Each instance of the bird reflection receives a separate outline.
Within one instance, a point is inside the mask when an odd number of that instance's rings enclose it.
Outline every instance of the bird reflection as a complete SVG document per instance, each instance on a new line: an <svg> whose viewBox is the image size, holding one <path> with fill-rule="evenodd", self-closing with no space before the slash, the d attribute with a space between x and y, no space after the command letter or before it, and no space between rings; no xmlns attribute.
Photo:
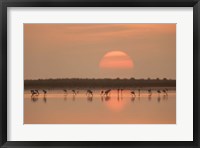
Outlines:
<svg viewBox="0 0 200 148"><path fill-rule="evenodd" d="M64 95L64 99L66 102L67 98L67 94Z"/></svg>
<svg viewBox="0 0 200 148"><path fill-rule="evenodd" d="M123 90L125 89L120 89L121 91L121 96L123 96Z"/></svg>
<svg viewBox="0 0 200 148"><path fill-rule="evenodd" d="M109 101L111 97L110 96L106 96L105 99L105 101Z"/></svg>
<svg viewBox="0 0 200 148"><path fill-rule="evenodd" d="M88 96L87 99L90 103L91 102L93 101L93 96Z"/></svg>
<svg viewBox="0 0 200 148"><path fill-rule="evenodd" d="M34 102L38 101L38 95L32 95L31 97L31 101Z"/></svg>
<svg viewBox="0 0 200 148"><path fill-rule="evenodd" d="M119 99L119 93L120 89L118 87L117 91L117 95Z"/></svg>
<svg viewBox="0 0 200 148"><path fill-rule="evenodd" d="M138 96L140 96L140 89L138 89Z"/></svg>
<svg viewBox="0 0 200 148"><path fill-rule="evenodd" d="M101 97L101 101L103 102L104 101L104 97L102 95Z"/></svg>
<svg viewBox="0 0 200 148"><path fill-rule="evenodd" d="M45 94L43 98L44 103L47 103L47 100Z"/></svg>
<svg viewBox="0 0 200 148"><path fill-rule="evenodd" d="M123 100L123 94L121 97L121 100Z"/></svg>
<svg viewBox="0 0 200 148"><path fill-rule="evenodd" d="M168 95L163 95L163 100L168 100Z"/></svg>
<svg viewBox="0 0 200 148"><path fill-rule="evenodd" d="M151 95L148 95L148 100L151 101Z"/></svg>
<svg viewBox="0 0 200 148"><path fill-rule="evenodd" d="M134 102L135 100L135 96L132 96L131 101Z"/></svg>
<svg viewBox="0 0 200 148"><path fill-rule="evenodd" d="M160 102L161 98L162 97L158 96L157 101Z"/></svg>
<svg viewBox="0 0 200 148"><path fill-rule="evenodd" d="M140 100L140 95L138 98L139 102Z"/></svg>
<svg viewBox="0 0 200 148"><path fill-rule="evenodd" d="M140 95L138 98L138 101L140 101Z"/></svg>
<svg viewBox="0 0 200 148"><path fill-rule="evenodd" d="M72 100L75 101L75 95L73 95Z"/></svg>

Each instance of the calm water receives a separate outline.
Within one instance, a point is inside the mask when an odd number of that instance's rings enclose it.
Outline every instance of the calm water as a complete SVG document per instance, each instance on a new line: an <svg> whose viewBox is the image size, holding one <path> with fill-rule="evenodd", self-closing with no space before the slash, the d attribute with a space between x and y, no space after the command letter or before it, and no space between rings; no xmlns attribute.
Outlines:
<svg viewBox="0 0 200 148"><path fill-rule="evenodd" d="M100 97L100 90L93 90L93 97L86 97L86 90L79 90L79 92L75 97L69 89L67 95L61 90L49 90L45 96L41 91L41 94L37 96L31 97L29 90L25 90L24 99L24 123L27 124L176 124L176 94L175 90L169 90L168 95L160 94L159 96L155 90L150 98L146 90L140 91L140 98L136 90L136 97L132 97L130 90L124 90L122 94L117 92L117 90L112 90L110 96L111 97Z"/></svg>

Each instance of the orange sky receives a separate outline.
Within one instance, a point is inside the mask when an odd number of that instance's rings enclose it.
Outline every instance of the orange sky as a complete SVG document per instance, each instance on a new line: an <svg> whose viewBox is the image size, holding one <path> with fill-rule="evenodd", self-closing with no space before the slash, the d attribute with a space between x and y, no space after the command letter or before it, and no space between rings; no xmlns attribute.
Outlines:
<svg viewBox="0 0 200 148"><path fill-rule="evenodd" d="M139 78L165 78L163 77L175 79L176 77L176 24L24 24L24 75L25 79L54 78L115 78L117 77L122 78L128 78L132 77ZM106 57L111 51L119 51L124 53L127 55L120 57L114 56ZM112 66L107 66L109 62ZM115 66L121 64L122 66ZM105 65L102 67L102 63ZM122 68L124 66L127 68Z"/></svg>

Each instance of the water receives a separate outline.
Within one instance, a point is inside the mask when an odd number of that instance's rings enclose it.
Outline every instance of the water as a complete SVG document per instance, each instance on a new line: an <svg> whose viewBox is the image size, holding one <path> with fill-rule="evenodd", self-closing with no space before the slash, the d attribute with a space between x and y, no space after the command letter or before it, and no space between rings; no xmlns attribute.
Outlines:
<svg viewBox="0 0 200 148"><path fill-rule="evenodd" d="M25 90L24 97L24 123L27 124L176 124L176 93L175 89L168 91L168 95L160 94L159 96L155 90L150 98L146 90L141 91L139 97L138 91L135 91L137 97L132 97L129 90L124 90L122 94L117 92L117 90L112 90L109 97L101 97L100 92L101 90L96 89L93 93L94 93L93 97L88 97L85 90L79 90L79 93L77 95L73 95L70 89L67 95L61 90L51 90L45 95L41 93L41 94L37 96L31 97L29 90Z"/></svg>

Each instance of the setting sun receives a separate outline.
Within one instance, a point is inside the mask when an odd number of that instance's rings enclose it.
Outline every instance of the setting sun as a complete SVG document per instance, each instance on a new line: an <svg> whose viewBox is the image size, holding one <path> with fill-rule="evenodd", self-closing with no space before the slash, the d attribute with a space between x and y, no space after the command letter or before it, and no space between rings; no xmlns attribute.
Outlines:
<svg viewBox="0 0 200 148"><path fill-rule="evenodd" d="M107 53L106 53L101 60L99 64L100 69L101 68L116 69L128 69L133 68L133 62L131 58L124 52L120 51L111 51Z"/></svg>

